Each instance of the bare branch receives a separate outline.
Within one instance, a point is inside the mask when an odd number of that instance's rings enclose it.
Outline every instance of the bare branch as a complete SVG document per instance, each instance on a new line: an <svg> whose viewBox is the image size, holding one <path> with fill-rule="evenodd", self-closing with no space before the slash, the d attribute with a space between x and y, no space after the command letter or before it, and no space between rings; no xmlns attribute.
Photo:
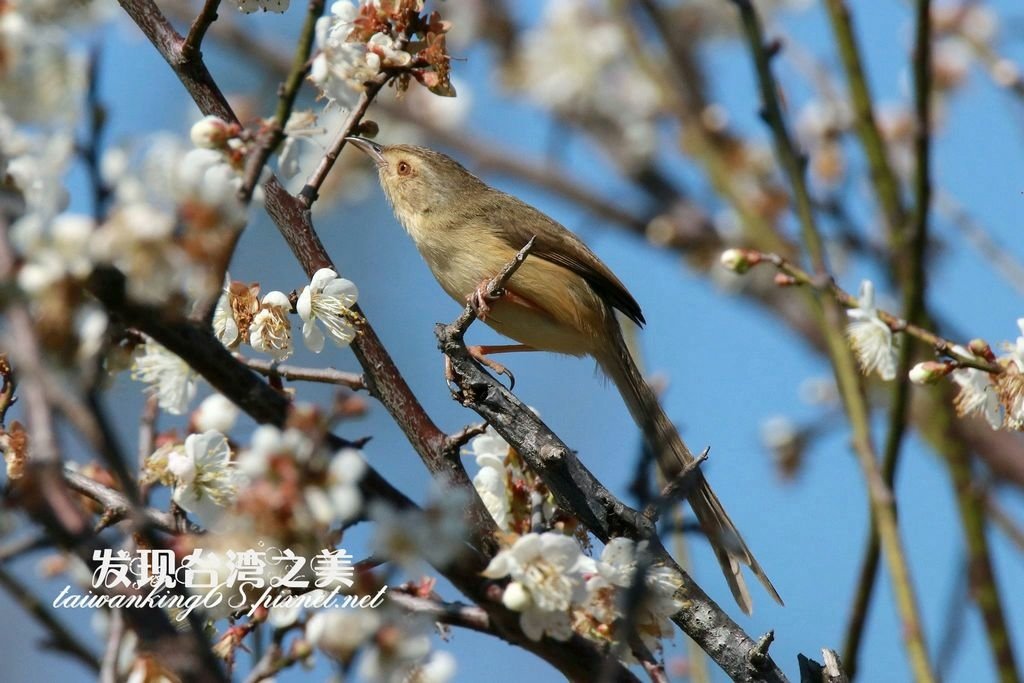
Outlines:
<svg viewBox="0 0 1024 683"><path fill-rule="evenodd" d="M367 386L362 375L341 371L331 368L309 368L278 364L272 361L246 358L236 355L238 359L246 366L262 375L269 377L278 377L292 381L306 381L344 386L355 391L366 390Z"/></svg>

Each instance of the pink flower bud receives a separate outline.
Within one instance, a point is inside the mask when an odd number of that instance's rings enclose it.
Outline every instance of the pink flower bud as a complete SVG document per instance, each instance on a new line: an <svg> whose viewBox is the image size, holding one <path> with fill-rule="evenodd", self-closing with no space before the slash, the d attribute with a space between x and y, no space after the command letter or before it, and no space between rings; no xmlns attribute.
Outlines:
<svg viewBox="0 0 1024 683"><path fill-rule="evenodd" d="M953 364L935 361L928 361L916 364L909 372L909 378L914 384L925 385L934 384L953 370Z"/></svg>
<svg viewBox="0 0 1024 683"><path fill-rule="evenodd" d="M739 274L745 273L752 267L758 264L762 259L761 253L753 250L739 249L729 249L722 253L720 260L722 266L730 270Z"/></svg>

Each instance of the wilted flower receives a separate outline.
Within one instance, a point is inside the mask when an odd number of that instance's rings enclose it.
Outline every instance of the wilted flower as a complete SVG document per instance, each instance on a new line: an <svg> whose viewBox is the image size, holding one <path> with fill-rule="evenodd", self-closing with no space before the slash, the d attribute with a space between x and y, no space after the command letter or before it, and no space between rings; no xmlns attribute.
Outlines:
<svg viewBox="0 0 1024 683"><path fill-rule="evenodd" d="M6 464L7 476L9 480L14 480L23 476L28 459L28 434L19 421L13 420L7 430L0 434L0 443Z"/></svg>
<svg viewBox="0 0 1024 683"><path fill-rule="evenodd" d="M289 313L291 309L291 305L286 295L278 291L271 291L263 297L260 310L254 318L250 327L249 342L254 349L267 353L277 361L282 361L288 358L293 352Z"/></svg>
<svg viewBox="0 0 1024 683"><path fill-rule="evenodd" d="M233 316L230 288L226 286L215 307L212 323L214 334L219 341L230 349L236 348L240 340L239 327Z"/></svg>
<svg viewBox="0 0 1024 683"><path fill-rule="evenodd" d="M1004 363L1005 371L999 375L996 381L996 388L1005 413L1004 421L1007 428L1017 430L1024 428L1024 317L1016 321L1022 334L1017 338L1014 346L1010 347L1009 353L1000 359Z"/></svg>

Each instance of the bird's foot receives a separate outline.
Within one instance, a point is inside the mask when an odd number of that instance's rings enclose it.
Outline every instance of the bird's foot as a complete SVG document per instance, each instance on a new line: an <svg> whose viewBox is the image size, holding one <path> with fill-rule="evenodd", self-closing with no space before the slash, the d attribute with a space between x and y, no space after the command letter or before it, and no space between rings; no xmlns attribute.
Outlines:
<svg viewBox="0 0 1024 683"><path fill-rule="evenodd" d="M497 301L504 296L504 290L499 290L493 293L489 293L490 279L486 279L479 284L469 298L469 302L477 316L481 321L485 321L491 310L490 304Z"/></svg>
<svg viewBox="0 0 1024 683"><path fill-rule="evenodd" d="M509 390L511 391L515 385L515 377L511 371L505 366L489 358L487 354L487 347L474 345L466 347L472 357L480 363L500 375L506 375L509 379ZM447 372L451 368L446 368Z"/></svg>

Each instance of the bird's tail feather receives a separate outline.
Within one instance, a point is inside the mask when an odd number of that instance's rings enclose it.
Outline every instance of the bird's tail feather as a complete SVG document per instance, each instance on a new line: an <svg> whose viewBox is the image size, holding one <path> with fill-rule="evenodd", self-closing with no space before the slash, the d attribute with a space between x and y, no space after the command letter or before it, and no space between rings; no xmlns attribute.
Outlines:
<svg viewBox="0 0 1024 683"><path fill-rule="evenodd" d="M694 457L661 407L656 396L639 371L622 337L618 322L612 318L609 325L609 351L597 355L598 363L617 386L633 417L655 455L660 469L667 481L671 481ZM752 601L741 572L741 565L748 566L772 597L781 605L782 599L755 558L703 475L698 471L698 480L688 496L688 501L711 545L734 597L742 610L749 615L752 609Z"/></svg>

